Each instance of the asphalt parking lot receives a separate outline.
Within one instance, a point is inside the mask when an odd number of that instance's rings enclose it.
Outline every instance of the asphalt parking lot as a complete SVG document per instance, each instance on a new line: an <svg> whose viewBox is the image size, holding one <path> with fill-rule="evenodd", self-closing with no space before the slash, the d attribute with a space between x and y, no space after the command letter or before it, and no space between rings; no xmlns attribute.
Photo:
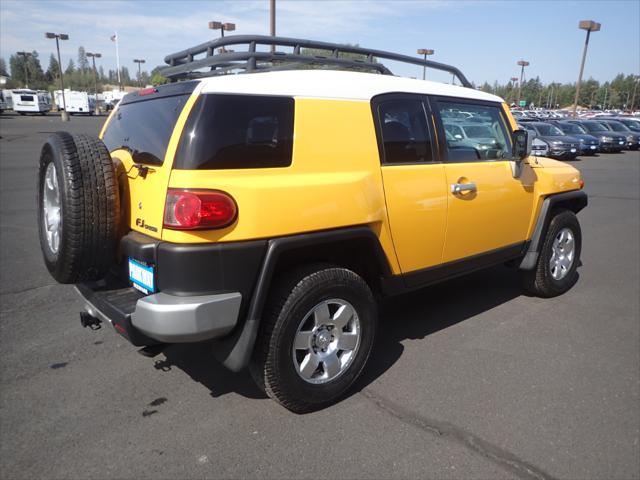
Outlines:
<svg viewBox="0 0 640 480"><path fill-rule="evenodd" d="M640 476L640 153L605 154L572 162L583 172L591 204L580 215L584 240L579 282L568 294L548 301L522 295L514 271L499 266L382 304L381 334L366 374L353 395L334 407L308 415L294 415L261 395L247 374L232 374L217 364L203 347L173 346L155 358L145 358L107 326L94 332L81 328L78 318L81 302L70 286L55 285L42 263L37 235L35 193L38 152L47 134L61 129L96 134L104 119L75 117L65 125L56 116L24 117L4 114L0 121L0 478L441 478L490 479L514 478L631 479Z"/></svg>

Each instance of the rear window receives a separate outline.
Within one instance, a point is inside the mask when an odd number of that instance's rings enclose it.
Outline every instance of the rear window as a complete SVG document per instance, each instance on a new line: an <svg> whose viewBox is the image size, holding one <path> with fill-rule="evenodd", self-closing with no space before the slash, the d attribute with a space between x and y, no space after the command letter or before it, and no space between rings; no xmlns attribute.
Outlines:
<svg viewBox="0 0 640 480"><path fill-rule="evenodd" d="M291 97L243 95L204 94L198 99L184 129L174 165L177 169L236 169L286 167L291 165L292 159L294 115L294 101Z"/></svg>
<svg viewBox="0 0 640 480"><path fill-rule="evenodd" d="M20 97L21 101L30 102L34 101L34 97L31 95L21 95Z"/></svg>
<svg viewBox="0 0 640 480"><path fill-rule="evenodd" d="M129 103L122 103L114 114L109 123L102 139L110 152L123 148L130 151L135 162L162 165L167 147L176 122L189 96L188 94L182 95L163 97Z"/></svg>

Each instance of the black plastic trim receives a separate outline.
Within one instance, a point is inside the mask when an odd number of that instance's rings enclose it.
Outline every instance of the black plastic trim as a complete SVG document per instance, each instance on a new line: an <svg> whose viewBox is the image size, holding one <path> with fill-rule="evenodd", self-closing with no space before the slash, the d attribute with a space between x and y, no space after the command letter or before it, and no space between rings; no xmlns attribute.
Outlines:
<svg viewBox="0 0 640 480"><path fill-rule="evenodd" d="M544 199L526 254L518 268L522 270L530 270L535 268L537 261L541 243L544 238L550 219L551 213L554 207L562 205L577 214L588 205L588 195L582 190L575 190L551 195Z"/></svg>
<svg viewBox="0 0 640 480"><path fill-rule="evenodd" d="M450 262L440 265L407 273L401 276L390 277L382 279L383 292L387 295L393 295L420 288L495 265L521 257L526 251L529 242L520 242L515 244Z"/></svg>
<svg viewBox="0 0 640 480"><path fill-rule="evenodd" d="M378 238L368 226L359 226L335 230L310 233L272 239L268 241L266 255L262 265L244 324L234 334L227 338L214 341L214 355L228 368L233 371L240 371L248 365L254 346L264 305L271 285L275 269L281 256L288 251L320 245L335 244L338 249L343 247L345 242L356 240L362 240L366 241L374 255L373 261L379 269L381 276L391 276L391 270Z"/></svg>

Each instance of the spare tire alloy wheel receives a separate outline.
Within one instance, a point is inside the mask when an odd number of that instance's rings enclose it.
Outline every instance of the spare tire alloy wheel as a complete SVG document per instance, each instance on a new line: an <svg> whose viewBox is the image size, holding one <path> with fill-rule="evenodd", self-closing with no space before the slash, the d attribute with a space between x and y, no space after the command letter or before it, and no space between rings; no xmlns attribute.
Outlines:
<svg viewBox="0 0 640 480"><path fill-rule="evenodd" d="M293 350L293 359L296 370L303 380L312 384L321 384L334 380L349 368L357 353L360 342L361 329L357 313L351 304L345 300L339 299L331 299L322 302L315 306L303 319L296 333Z"/></svg>
<svg viewBox="0 0 640 480"><path fill-rule="evenodd" d="M42 148L40 159L37 199L39 237L45 263L52 276L60 283L72 283L103 278L114 261L119 235L120 202L115 168L109 152L101 140L85 135L73 135L66 132L57 132L49 137Z"/></svg>
<svg viewBox="0 0 640 480"><path fill-rule="evenodd" d="M61 212L60 195L55 164L52 161L46 168L43 191L43 203L42 207L44 211L44 227L48 246L52 254L56 255L59 249L61 233Z"/></svg>

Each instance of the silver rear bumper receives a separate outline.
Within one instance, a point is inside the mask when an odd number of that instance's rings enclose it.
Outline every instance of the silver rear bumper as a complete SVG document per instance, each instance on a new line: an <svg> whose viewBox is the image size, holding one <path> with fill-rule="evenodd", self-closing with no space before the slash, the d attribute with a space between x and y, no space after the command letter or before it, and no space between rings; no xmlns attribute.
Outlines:
<svg viewBox="0 0 640 480"><path fill-rule="evenodd" d="M116 305L118 296L96 295L101 293L85 286L75 287L85 302L85 311L100 320L113 324L117 331L131 340L131 327L153 340L168 343L180 343L197 342L221 337L229 333L237 323L241 304L242 296L239 292L224 293L211 295L185 296L170 295L162 292L132 300L136 303L129 303L130 307L123 307L122 304Z"/></svg>
<svg viewBox="0 0 640 480"><path fill-rule="evenodd" d="M194 296L185 297L170 295L161 292L156 294L141 298L137 303L136 308L131 317L132 325L149 337L162 342L172 343L191 342L206 340L222 336L230 332L237 323L241 302L241 294L237 292L212 295Z"/></svg>

